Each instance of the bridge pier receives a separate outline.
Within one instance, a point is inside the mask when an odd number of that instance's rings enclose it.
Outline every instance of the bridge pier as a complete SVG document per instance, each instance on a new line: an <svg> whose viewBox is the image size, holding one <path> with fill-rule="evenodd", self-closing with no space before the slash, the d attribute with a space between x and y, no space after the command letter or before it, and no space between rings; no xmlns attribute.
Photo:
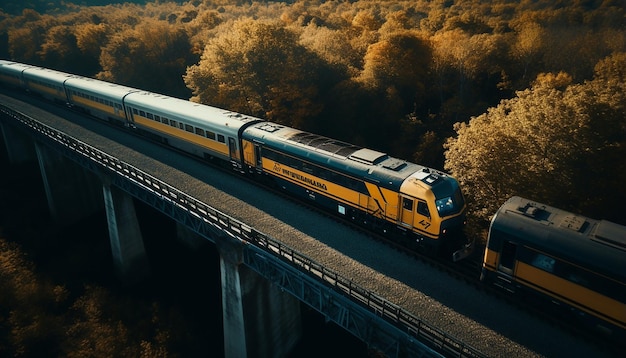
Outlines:
<svg viewBox="0 0 626 358"><path fill-rule="evenodd" d="M114 264L117 273L121 280L127 284L132 284L138 282L149 275L150 271L147 257L132 197L128 194L110 185L105 180L103 187L104 202L106 211L110 242Z"/></svg>
<svg viewBox="0 0 626 358"><path fill-rule="evenodd" d="M4 143L9 163L15 164L33 161L36 154L33 145L33 139L14 127L3 122L5 121L0 121L0 130L2 133L2 138Z"/></svg>
<svg viewBox="0 0 626 358"><path fill-rule="evenodd" d="M90 172L82 168L56 151L49 149L35 141L35 151L41 174L50 214L57 223L66 224L71 223L95 213L102 209L102 200L99 194L99 179Z"/></svg>
<svg viewBox="0 0 626 358"><path fill-rule="evenodd" d="M261 277L243 264L241 244L237 241L223 236L215 240L220 256L225 357L286 357L300 339L302 335L302 327L300 305L297 299Z"/></svg>

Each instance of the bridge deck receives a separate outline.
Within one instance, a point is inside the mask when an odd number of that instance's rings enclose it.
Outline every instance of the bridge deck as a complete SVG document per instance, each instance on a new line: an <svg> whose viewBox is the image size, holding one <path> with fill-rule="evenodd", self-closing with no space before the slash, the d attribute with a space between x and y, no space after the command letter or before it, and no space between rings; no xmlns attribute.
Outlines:
<svg viewBox="0 0 626 358"><path fill-rule="evenodd" d="M548 324L539 318L533 317L463 282L394 250L330 219L314 213L292 201L278 197L237 177L202 165L197 161L103 124L45 103L36 102L37 107L30 106L21 101L0 94L0 101L149 173L225 213L246 223L344 276L351 278L359 285L375 292L424 320L446 331L490 356L599 356L595 348Z"/></svg>

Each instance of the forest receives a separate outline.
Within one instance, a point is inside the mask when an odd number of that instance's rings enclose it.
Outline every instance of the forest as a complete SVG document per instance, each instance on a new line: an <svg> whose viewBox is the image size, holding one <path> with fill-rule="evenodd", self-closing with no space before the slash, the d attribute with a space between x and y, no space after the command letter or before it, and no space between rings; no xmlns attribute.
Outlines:
<svg viewBox="0 0 626 358"><path fill-rule="evenodd" d="M449 172L460 181L470 204L470 221L483 226L500 204L511 195L521 195L579 213L624 223L620 208L626 198L624 148L626 125L624 103L626 36L626 12L623 1L518 1L506 0L482 1L461 0L415 1L276 1L194 0L185 2L164 1L87 6L63 2L45 2L51 13L40 13L30 8L0 14L0 57L36 64L175 96L255 116L390 153L395 156Z"/></svg>
<svg viewBox="0 0 626 358"><path fill-rule="evenodd" d="M469 233L484 237L489 218L509 196L518 195L587 216L626 224L622 206L626 199L626 85L626 7L623 0L373 0L333 1L311 0L273 1L216 0L166 1L9 1L0 6L0 57L35 64L149 90L252 115L388 153L395 156L446 171L458 179L469 204Z"/></svg>

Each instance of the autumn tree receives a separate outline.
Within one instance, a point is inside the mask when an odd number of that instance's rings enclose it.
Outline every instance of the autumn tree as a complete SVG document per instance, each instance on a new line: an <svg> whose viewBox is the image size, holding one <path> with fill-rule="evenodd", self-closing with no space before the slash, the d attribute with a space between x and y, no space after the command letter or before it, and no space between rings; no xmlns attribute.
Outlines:
<svg viewBox="0 0 626 358"><path fill-rule="evenodd" d="M323 26L318 26L317 24L311 23L304 28L300 36L300 44L317 54L324 62L331 66L335 66L340 73L344 73L346 78L356 76L360 73L363 62L363 54L358 50L354 48L351 42L352 38L349 32L341 29L333 29Z"/></svg>
<svg viewBox="0 0 626 358"><path fill-rule="evenodd" d="M195 57L191 54L191 47L187 33L181 27L173 26L166 22L151 19L144 21L133 29L116 33L102 50L100 61L103 70L97 75L101 79L124 84L160 93L168 94L184 98L188 97L188 93L181 78L187 66L194 62Z"/></svg>
<svg viewBox="0 0 626 358"><path fill-rule="evenodd" d="M535 22L524 23L516 33L514 42L511 50L513 58L518 61L522 69L519 79L525 85L529 84L530 80L527 78L531 76L534 77L535 73L540 66L540 63L545 33L545 29L542 28L541 25Z"/></svg>
<svg viewBox="0 0 626 358"><path fill-rule="evenodd" d="M89 285L85 287L83 293L69 291L65 286L53 284L37 272L34 265L19 246L0 237L0 325L0 356L22 356L105 357L122 356L145 357L169 357L168 346L176 339L178 343L185 340L177 332L183 330L184 322L175 318L175 312L165 312L157 303L147 304L137 299L117 297L105 288Z"/></svg>
<svg viewBox="0 0 626 358"><path fill-rule="evenodd" d="M93 286L86 286L84 294L77 299L70 308L68 316L72 319L68 324L61 349L64 357L119 357L123 356L144 357L165 357L169 356L167 345L169 338L167 331L163 330L158 305L154 304L147 307L139 306L134 303L115 296L109 291L101 287ZM121 318L129 308L136 311L132 315L146 317L138 322L131 320L130 325ZM148 327L154 327L154 329L145 329ZM138 327L143 328L138 331Z"/></svg>
<svg viewBox="0 0 626 358"><path fill-rule="evenodd" d="M361 117L358 125L361 130L370 130L364 136L377 145L379 149L392 151L397 155L408 159L413 156L416 144L423 143L421 138L429 129L422 119L427 116L431 95L427 88L432 87L432 78L430 74L432 59L432 49L428 40L411 31L402 31L385 36L379 41L369 46L364 58L363 70L357 80L366 89L368 101L362 105L373 115ZM431 148L431 153L443 154L441 145L437 148ZM435 164L429 161L423 164Z"/></svg>
<svg viewBox="0 0 626 358"><path fill-rule="evenodd" d="M364 58L364 67L359 80L367 87L384 89L391 95L395 95L401 103L399 110L401 114L410 113L424 97L428 80L429 67L432 57L432 49L427 41L413 33L404 31L394 34L374 44L370 45Z"/></svg>
<svg viewBox="0 0 626 358"><path fill-rule="evenodd" d="M54 355L58 348L57 341L63 334L63 320L58 314L63 311L68 292L63 286L56 286L39 280L35 273L33 265L18 246L0 238L0 293L0 356L29 356Z"/></svg>
<svg viewBox="0 0 626 358"><path fill-rule="evenodd" d="M513 195L521 195L559 207L581 213L608 219L616 219L616 213L620 212L616 204L626 199L624 192L616 183L625 180L623 159L626 134L624 123L626 114L623 106L606 99L612 96L624 97L624 86L612 86L619 93L610 95L606 92L607 82L620 80L612 76L610 80L598 76L597 83L573 84L571 76L561 73L540 75L532 88L517 93L517 97L503 101L497 106L467 123L456 124L457 137L448 139L445 168L458 178L470 201L474 219L487 220L507 198ZM623 58L618 62L624 66Z"/></svg>
<svg viewBox="0 0 626 358"><path fill-rule="evenodd" d="M82 30L86 28L79 26L58 25L53 27L48 30L45 38L45 42L41 45L41 49L38 53L44 63L49 67L64 71L86 75L93 75L98 71L100 67L98 62L100 53L93 48L79 47L78 36L80 36L82 46L86 45L86 36L93 36L92 41L99 41L100 45L104 42L103 34L93 31L84 34L76 30ZM83 51L83 49L91 51Z"/></svg>
<svg viewBox="0 0 626 358"><path fill-rule="evenodd" d="M486 90L475 84L485 85L484 79L492 77L492 86L488 88L490 92L496 88L495 84L501 80L493 76L499 76L502 69L501 64L505 55L503 37L499 35L485 34L471 34L457 28L452 30L439 32L431 37L434 51L433 67L437 81L443 111L448 111L456 114L457 120L460 113L472 113L464 108L472 108L472 103L476 103L476 95Z"/></svg>
<svg viewBox="0 0 626 358"><path fill-rule="evenodd" d="M86 70L83 72L93 76L97 71L95 69L101 69L99 61L100 61L101 49L107 44L109 36L109 27L103 23L96 24L92 23L86 23L82 24L77 24L73 30L76 41L76 45L84 57L88 61L93 61L95 60L94 70Z"/></svg>
<svg viewBox="0 0 626 358"><path fill-rule="evenodd" d="M192 100L269 119L280 123L302 127L307 120L321 112L320 91L334 80L329 67L315 54L299 44L297 34L285 28L278 22L244 19L225 25L222 33L208 43L199 63L188 68L184 81L194 94Z"/></svg>
<svg viewBox="0 0 626 358"><path fill-rule="evenodd" d="M15 19L13 26L8 31L8 51L12 58L21 60L28 63L37 64L41 63L38 53L44 40L49 17L43 17L35 11L30 9L25 9L21 16Z"/></svg>

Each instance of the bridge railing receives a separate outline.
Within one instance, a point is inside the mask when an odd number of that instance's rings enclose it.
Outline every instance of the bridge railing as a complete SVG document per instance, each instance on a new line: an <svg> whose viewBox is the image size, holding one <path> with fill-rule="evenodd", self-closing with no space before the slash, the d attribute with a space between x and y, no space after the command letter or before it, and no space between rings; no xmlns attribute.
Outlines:
<svg viewBox="0 0 626 358"><path fill-rule="evenodd" d="M252 244L288 262L292 265L324 282L329 286L381 317L408 335L449 356L456 357L485 357L480 351L448 334L440 329L370 291L356 284L349 279L322 265L282 243L196 199L151 175L102 151L13 109L0 104L0 113L15 119L47 139L51 139L60 145L97 164L100 168L104 168L121 176L148 191L159 199L172 204L246 244Z"/></svg>

